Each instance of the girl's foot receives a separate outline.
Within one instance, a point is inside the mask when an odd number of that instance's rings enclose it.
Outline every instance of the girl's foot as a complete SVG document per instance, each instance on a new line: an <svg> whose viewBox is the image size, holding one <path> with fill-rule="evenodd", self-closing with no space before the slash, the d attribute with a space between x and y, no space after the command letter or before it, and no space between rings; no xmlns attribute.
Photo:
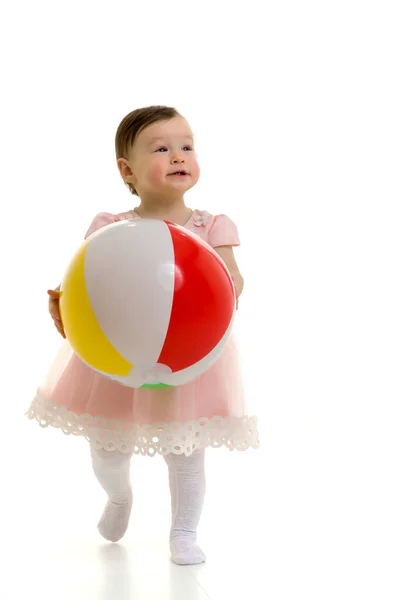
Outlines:
<svg viewBox="0 0 400 600"><path fill-rule="evenodd" d="M170 540L170 546L172 561L178 565L193 565L203 563L205 562L206 558L205 554L192 538L184 537L177 537Z"/></svg>
<svg viewBox="0 0 400 600"><path fill-rule="evenodd" d="M132 493L126 502L122 503L117 503L110 501L107 502L105 509L98 525L98 530L103 537L109 541L114 542L118 542L124 535L127 529L129 522L132 506Z"/></svg>

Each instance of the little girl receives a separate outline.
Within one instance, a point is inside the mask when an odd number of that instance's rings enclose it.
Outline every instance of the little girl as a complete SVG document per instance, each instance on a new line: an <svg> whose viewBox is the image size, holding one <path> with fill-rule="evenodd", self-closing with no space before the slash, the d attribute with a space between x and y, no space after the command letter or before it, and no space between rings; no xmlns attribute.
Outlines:
<svg viewBox="0 0 400 600"><path fill-rule="evenodd" d="M50 425L60 428L64 433L84 436L90 443L92 463L95 475L109 497L98 527L100 534L114 543L122 538L127 529L132 505L132 493L130 479L130 461L133 453L152 456L157 453L163 455L168 466L172 511L170 546L173 561L180 566L205 562L205 555L196 542L196 533L202 510L205 491L204 455L206 446L243 450L258 447L257 418L245 415L238 360L233 339L231 339L218 360L207 372L191 383L178 387L159 389L131 389L104 377L88 367L74 353L66 340L27 413L30 419L36 418L42 427ZM116 156L120 175L129 189L140 201L137 208L120 214L99 213L94 219L85 237L103 226L125 219L155 218L174 222L199 235L222 257L233 277L238 298L243 290L243 281L232 248L240 244L237 229L226 215L214 216L207 212L186 208L184 194L195 185L199 178L199 167L194 149L193 134L186 120L174 108L154 106L133 111L122 120L116 134ZM59 311L59 288L49 291L49 311L60 334L65 338Z"/></svg>

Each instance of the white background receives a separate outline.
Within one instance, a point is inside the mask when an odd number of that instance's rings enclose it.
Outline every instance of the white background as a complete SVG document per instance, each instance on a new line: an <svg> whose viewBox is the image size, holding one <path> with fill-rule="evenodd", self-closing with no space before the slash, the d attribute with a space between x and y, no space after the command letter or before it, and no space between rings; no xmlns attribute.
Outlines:
<svg viewBox="0 0 400 600"><path fill-rule="evenodd" d="M399 55L399 22L396 2L289 2L81 2L5 2L0 10L1 77L0 146L1 257L3 289L1 311L4 520L2 527L4 562L1 598L12 600L28 595L63 598L203 598L336 599L398 599L400 594L399 377ZM249 406L260 417L261 451L230 455L224 450L208 452L208 497L200 535L210 561L203 568L174 570L167 561L168 502L166 474L161 460L136 459L132 468L137 501L130 531L121 547L103 546L95 528L105 498L91 473L86 443L40 427L23 416L60 342L47 314L46 288L58 285L70 257L97 211L126 211L136 204L118 177L114 155L114 134L121 118L133 108L150 104L172 104L186 116L195 131L203 179L186 198L191 207L229 214L239 227L243 245L236 255L247 283L238 318Z"/></svg>

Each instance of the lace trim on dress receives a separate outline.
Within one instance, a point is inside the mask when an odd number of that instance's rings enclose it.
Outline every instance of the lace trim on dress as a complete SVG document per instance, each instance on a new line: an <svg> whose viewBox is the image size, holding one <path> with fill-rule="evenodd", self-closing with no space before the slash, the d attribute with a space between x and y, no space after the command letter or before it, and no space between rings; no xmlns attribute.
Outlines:
<svg viewBox="0 0 400 600"><path fill-rule="evenodd" d="M157 423L152 425L136 424L126 421L96 417L86 414L78 415L51 401L38 392L26 414L29 419L36 419L42 427L52 426L60 429L65 433L84 437L98 449L117 450L123 453L131 453L152 456L156 454L165 455L170 453L190 455L199 448L224 446L231 450L245 450L259 447L257 417L222 417L202 418L188 422Z"/></svg>

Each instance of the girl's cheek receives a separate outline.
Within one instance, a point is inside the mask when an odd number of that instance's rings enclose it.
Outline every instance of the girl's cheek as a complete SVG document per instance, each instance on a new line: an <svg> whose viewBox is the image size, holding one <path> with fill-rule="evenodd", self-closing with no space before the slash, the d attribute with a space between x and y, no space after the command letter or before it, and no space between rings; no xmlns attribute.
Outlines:
<svg viewBox="0 0 400 600"><path fill-rule="evenodd" d="M158 183L163 180L164 177L166 173L166 168L164 164L158 161L155 161L151 166L148 173L148 178L151 183Z"/></svg>

